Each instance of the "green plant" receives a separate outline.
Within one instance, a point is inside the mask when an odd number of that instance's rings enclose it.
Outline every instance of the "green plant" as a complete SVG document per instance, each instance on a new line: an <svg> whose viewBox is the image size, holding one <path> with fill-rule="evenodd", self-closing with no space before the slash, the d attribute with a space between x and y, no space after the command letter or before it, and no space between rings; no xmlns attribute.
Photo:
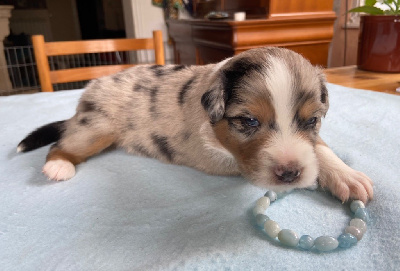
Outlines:
<svg viewBox="0 0 400 271"><path fill-rule="evenodd" d="M359 12L366 13L372 15L400 15L400 0L379 0L381 1L373 0L366 0L364 6L357 7L350 10L348 11L351 12ZM379 7L374 6L377 2L384 6L386 6L390 9L385 10Z"/></svg>

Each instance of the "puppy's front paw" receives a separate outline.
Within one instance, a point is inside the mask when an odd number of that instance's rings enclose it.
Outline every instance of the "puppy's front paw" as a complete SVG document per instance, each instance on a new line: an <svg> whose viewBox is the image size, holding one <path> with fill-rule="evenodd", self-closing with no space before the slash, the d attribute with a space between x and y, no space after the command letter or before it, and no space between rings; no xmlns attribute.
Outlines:
<svg viewBox="0 0 400 271"><path fill-rule="evenodd" d="M324 176L320 180L320 184L322 188L327 188L336 196L343 202L344 202L350 199L359 199L365 203L373 198L373 183L371 179L363 173L355 170L349 167L347 167L341 171L333 172Z"/></svg>
<svg viewBox="0 0 400 271"><path fill-rule="evenodd" d="M47 162L46 163L43 168L43 172L49 179L59 181L63 180L67 180L71 178L75 175L75 167L71 162L64 160L59 159L57 160L51 160Z"/></svg>

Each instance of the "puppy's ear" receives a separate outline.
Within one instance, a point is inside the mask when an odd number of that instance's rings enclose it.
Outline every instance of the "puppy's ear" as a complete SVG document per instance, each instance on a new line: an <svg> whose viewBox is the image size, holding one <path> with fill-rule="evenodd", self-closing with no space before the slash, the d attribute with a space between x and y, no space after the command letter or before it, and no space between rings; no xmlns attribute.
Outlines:
<svg viewBox="0 0 400 271"><path fill-rule="evenodd" d="M326 85L326 80L325 75L321 72L319 76L320 80L320 89L321 93L320 98L321 103L324 104L325 113L324 116L328 110L329 106L329 98L328 91Z"/></svg>
<svg viewBox="0 0 400 271"><path fill-rule="evenodd" d="M223 80L223 72L217 71L213 82L210 86L208 91L204 94L201 99L201 103L204 108L208 113L211 123L215 123L222 119L224 115L225 111L225 94Z"/></svg>
<svg viewBox="0 0 400 271"><path fill-rule="evenodd" d="M244 77L254 72L263 73L263 62L258 61L263 57L258 58L253 56L254 52L251 55L243 53L239 56L227 59L217 64L214 69L214 78L207 92L202 97L201 101L203 106L209 115L212 123L215 123L223 118L226 108L226 103L230 101L230 99L234 97L236 92L241 86L243 82L243 77Z"/></svg>

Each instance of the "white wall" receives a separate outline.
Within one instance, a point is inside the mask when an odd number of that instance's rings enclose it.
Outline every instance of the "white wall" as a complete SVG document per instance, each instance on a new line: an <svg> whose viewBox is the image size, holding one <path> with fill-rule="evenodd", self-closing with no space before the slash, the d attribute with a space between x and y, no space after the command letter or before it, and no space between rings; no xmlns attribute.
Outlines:
<svg viewBox="0 0 400 271"><path fill-rule="evenodd" d="M145 38L152 37L152 30L162 30L165 50L166 63L173 63L173 51L171 46L167 44L168 39L167 28L165 22L162 8L157 7L152 5L150 0L122 0L124 12L125 28L126 34L128 38ZM146 62L148 57L146 53L142 54L138 54L138 58L140 62ZM153 62L153 59L149 60Z"/></svg>

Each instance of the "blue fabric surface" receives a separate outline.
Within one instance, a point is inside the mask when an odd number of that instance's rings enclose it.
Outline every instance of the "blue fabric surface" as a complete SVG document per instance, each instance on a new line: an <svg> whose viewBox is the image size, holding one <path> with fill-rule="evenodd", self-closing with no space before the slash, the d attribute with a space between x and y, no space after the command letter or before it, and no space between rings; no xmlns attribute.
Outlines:
<svg viewBox="0 0 400 271"><path fill-rule="evenodd" d="M4 97L0 99L0 270L223 270L395 270L400 267L400 164L400 97L368 91L351 89L329 84L331 108L323 122L321 133L323 138L342 159L356 169L364 172L374 180L375 199L367 205L373 218L364 237L354 248L326 253L305 252L286 248L268 239L265 234L256 228L251 212L255 202L265 191L250 184L239 177L222 177L210 176L190 168L165 164L156 160L132 156L118 150L99 155L78 166L77 175L71 180L58 183L46 180L41 171L49 146L24 154L16 154L16 145L26 134L41 125L54 121L68 118L73 115L81 90ZM301 234L339 236L350 221L350 209L325 192L304 190L292 193L272 205L267 214L284 228L292 229Z"/></svg>

